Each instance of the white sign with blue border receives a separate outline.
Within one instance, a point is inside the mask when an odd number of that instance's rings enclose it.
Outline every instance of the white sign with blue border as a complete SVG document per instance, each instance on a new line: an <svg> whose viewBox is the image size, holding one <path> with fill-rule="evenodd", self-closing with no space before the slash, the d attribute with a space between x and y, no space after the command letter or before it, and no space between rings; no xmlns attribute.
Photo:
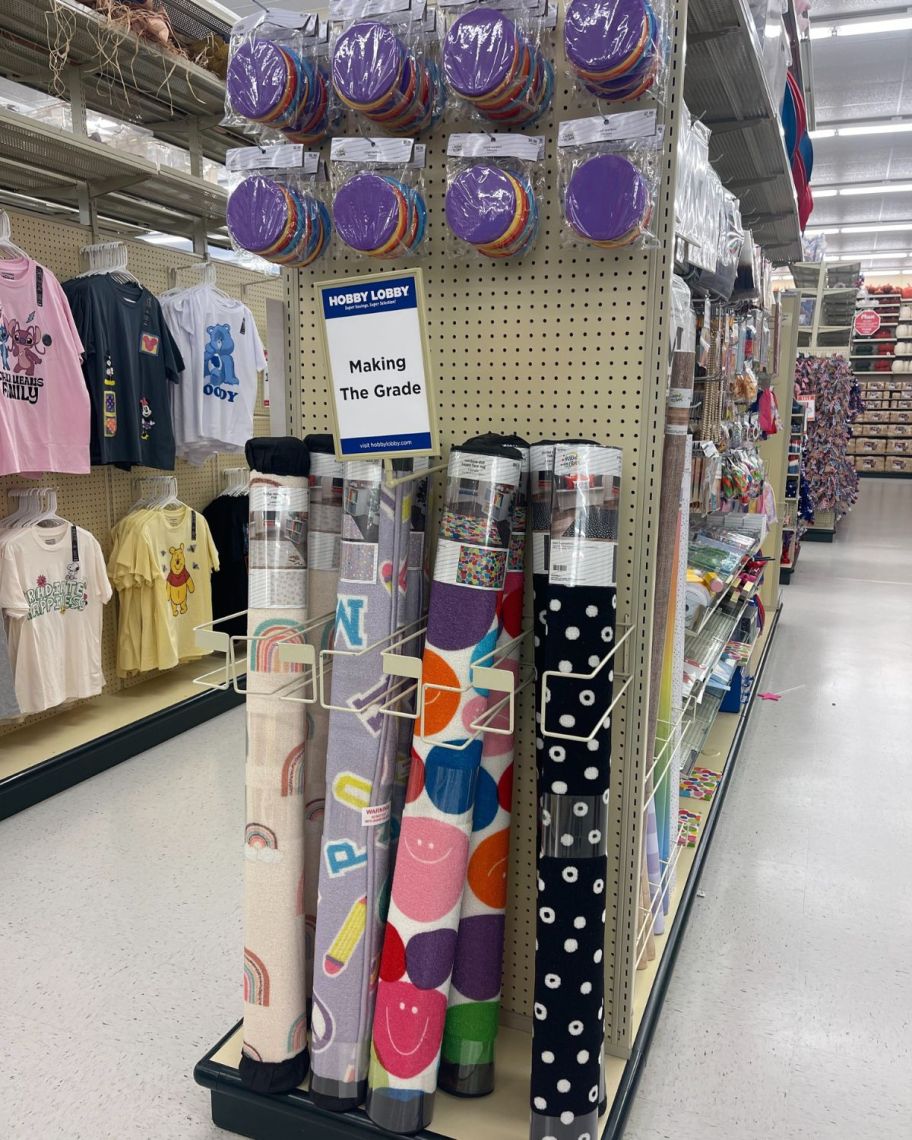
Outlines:
<svg viewBox="0 0 912 1140"><path fill-rule="evenodd" d="M409 271L318 283L319 308L323 318L327 364L334 408L336 452L341 460L436 454L439 442L425 331L423 283L420 270Z"/></svg>

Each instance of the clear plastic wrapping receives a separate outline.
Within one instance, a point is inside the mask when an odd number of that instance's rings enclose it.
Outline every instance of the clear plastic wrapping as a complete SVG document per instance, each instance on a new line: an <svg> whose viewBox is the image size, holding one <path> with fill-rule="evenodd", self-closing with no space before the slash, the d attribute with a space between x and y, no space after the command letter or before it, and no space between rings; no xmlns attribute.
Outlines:
<svg viewBox="0 0 912 1140"><path fill-rule="evenodd" d="M338 238L359 255L376 258L395 258L416 254L426 234L427 214L423 186L425 147L410 139L370 138L338 138L333 141L331 155L331 176L333 191L333 222Z"/></svg>
<svg viewBox="0 0 912 1140"><path fill-rule="evenodd" d="M447 190L445 204L449 251L455 256L463 254L501 260L524 256L533 248L540 229L540 208L544 187L544 137L512 134L454 134L449 137L447 164Z"/></svg>
<svg viewBox="0 0 912 1140"><path fill-rule="evenodd" d="M442 70L450 95L461 103L463 112L467 106L482 120L510 128L532 125L550 108L554 96L555 76L553 61L546 50L556 16L556 8L550 8L546 0L487 0L481 3L447 0L439 5L447 20L442 47Z"/></svg>
<svg viewBox="0 0 912 1140"><path fill-rule="evenodd" d="M441 118L446 97L440 69L436 10L409 0L335 0L330 9L332 27L332 85L337 98L351 110L360 114L374 126L396 136L416 136L431 128Z"/></svg>
<svg viewBox="0 0 912 1140"><path fill-rule="evenodd" d="M559 127L558 146L565 239L571 244L583 243L607 249L638 247L656 241L651 227L658 184L658 160L664 130L657 124L655 110L630 112L564 121Z"/></svg>
<svg viewBox="0 0 912 1140"><path fill-rule="evenodd" d="M313 13L293 13L276 8L240 20L232 29L226 80L226 106L225 125L240 128L268 141L280 135L289 141L307 146L316 146L327 136L332 116L328 62L328 30Z"/></svg>
<svg viewBox="0 0 912 1140"><path fill-rule="evenodd" d="M551 584L570 586L612 586L616 584L616 561L622 452L616 448L574 443L560 443L555 446L548 573Z"/></svg>
<svg viewBox="0 0 912 1140"><path fill-rule="evenodd" d="M705 179L709 170L709 129L700 120L693 120L685 106L682 110L678 142L674 205L676 237L683 239L686 243L689 253L702 239L701 219L705 205Z"/></svg>
<svg viewBox="0 0 912 1140"><path fill-rule="evenodd" d="M325 165L315 152L306 152L296 143L277 146L241 148L229 151L226 157L230 190L226 214L229 233L236 249L247 251L275 264L290 267L305 267L317 261L330 246L332 227L327 203L328 187Z"/></svg>
<svg viewBox="0 0 912 1140"><path fill-rule="evenodd" d="M566 8L563 35L568 66L582 88L597 99L614 102L629 102L649 92L659 94L664 88L667 54L667 16L665 0L569 0Z"/></svg>

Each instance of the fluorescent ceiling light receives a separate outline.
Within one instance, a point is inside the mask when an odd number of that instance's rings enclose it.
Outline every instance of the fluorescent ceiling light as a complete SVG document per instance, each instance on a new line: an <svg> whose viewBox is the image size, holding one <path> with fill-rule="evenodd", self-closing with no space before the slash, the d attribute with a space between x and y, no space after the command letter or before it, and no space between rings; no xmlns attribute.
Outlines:
<svg viewBox="0 0 912 1140"><path fill-rule="evenodd" d="M845 20L835 24L823 24L813 23L809 31L809 39L828 39L871 34L877 34L912 30L912 17L896 17L876 20Z"/></svg>
<svg viewBox="0 0 912 1140"><path fill-rule="evenodd" d="M808 227L804 232L806 234L814 236L830 234L836 234L840 233L840 226L835 226L833 227Z"/></svg>
<svg viewBox="0 0 912 1140"><path fill-rule="evenodd" d="M848 186L838 190L839 196L877 195L887 193L901 193L912 192L912 182L900 182L896 183L884 183L879 185L857 186ZM819 193L815 191L815 197Z"/></svg>
<svg viewBox="0 0 912 1140"><path fill-rule="evenodd" d="M836 259L842 262L864 261L877 260L885 260L901 258L908 258L912 257L912 251L893 250L895 251L884 252L854 253L846 255L841 255Z"/></svg>
<svg viewBox="0 0 912 1140"><path fill-rule="evenodd" d="M840 192L836 189L822 188L818 189L812 186L811 188L815 200L822 198L834 197Z"/></svg>
<svg viewBox="0 0 912 1140"><path fill-rule="evenodd" d="M822 139L836 137L852 137L876 134L904 133L912 131L912 121L904 120L882 122L863 122L853 125L848 125L831 128L821 128L809 132L809 138L814 139Z"/></svg>
<svg viewBox="0 0 912 1140"><path fill-rule="evenodd" d="M906 231L912 229L912 220L907 222L891 223L867 224L852 224L843 226L839 229L842 234L850 234L873 233L888 231Z"/></svg>

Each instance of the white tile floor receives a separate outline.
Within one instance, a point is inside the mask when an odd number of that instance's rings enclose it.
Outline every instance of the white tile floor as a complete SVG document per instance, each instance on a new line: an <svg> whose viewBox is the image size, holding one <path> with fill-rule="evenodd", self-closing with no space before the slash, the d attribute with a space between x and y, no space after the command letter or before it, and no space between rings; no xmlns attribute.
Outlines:
<svg viewBox="0 0 912 1140"><path fill-rule="evenodd" d="M716 837L626 1134L626 1140L691 1137L703 1140L907 1140L912 1133L912 902L908 869L912 864L912 756L908 744L912 651L912 484L866 480L861 503L832 546L805 544L771 653L763 689L796 690L756 708ZM0 824L0 975L5 981L0 1018L0 1136L5 1140L194 1140L226 1136L210 1124L207 1094L191 1082L192 1065L238 1017L243 753L243 711L237 710Z"/></svg>

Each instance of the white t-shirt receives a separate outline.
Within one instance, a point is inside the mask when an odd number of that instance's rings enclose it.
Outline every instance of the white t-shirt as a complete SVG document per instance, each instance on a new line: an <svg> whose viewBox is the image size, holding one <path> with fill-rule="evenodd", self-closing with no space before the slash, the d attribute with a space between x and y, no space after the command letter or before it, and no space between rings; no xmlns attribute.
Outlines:
<svg viewBox="0 0 912 1140"><path fill-rule="evenodd" d="M226 296L212 286L205 285L165 296L160 300L167 322L186 364L180 382L172 392L172 414L178 456L199 464L215 452L242 450L253 433L253 418L257 392L257 373L266 367L264 348L250 310L240 302Z"/></svg>
<svg viewBox="0 0 912 1140"><path fill-rule="evenodd" d="M73 529L69 523L52 527L30 527L5 537L0 558L0 607L6 620L17 698L22 714L40 712L66 701L97 695L105 684L101 663L101 640L104 605L112 595L100 546L92 534L76 526L76 560L73 556Z"/></svg>

